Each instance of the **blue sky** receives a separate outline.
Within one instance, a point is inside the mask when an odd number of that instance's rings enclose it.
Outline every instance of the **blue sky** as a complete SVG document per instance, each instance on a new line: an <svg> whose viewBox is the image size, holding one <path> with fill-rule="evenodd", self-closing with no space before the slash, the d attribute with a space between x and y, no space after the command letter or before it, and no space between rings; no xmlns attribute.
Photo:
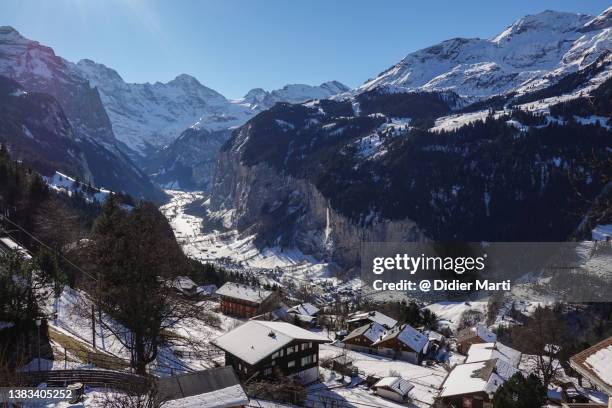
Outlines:
<svg viewBox="0 0 612 408"><path fill-rule="evenodd" d="M392 65L410 52L452 37L491 37L520 17L547 9L597 14L610 5L609 1L581 0L445 1L278 0L180 0L176 1L114 0L1 0L0 5L0 25L12 25L24 35L54 48L56 53L72 61L89 58L115 68L127 82L167 81L184 72L193 75L206 85L232 98L240 97L253 87L273 89L288 83L318 84L327 80L335 79L354 87Z"/></svg>

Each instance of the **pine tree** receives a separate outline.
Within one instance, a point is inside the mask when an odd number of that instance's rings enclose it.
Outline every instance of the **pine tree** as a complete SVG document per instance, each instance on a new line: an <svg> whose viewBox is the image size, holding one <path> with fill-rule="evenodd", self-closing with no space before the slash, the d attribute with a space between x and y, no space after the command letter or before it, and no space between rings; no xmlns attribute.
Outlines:
<svg viewBox="0 0 612 408"><path fill-rule="evenodd" d="M537 376L531 374L525 378L520 372L513 376L497 390L492 401L495 408L531 408L543 406L546 400L546 389Z"/></svg>

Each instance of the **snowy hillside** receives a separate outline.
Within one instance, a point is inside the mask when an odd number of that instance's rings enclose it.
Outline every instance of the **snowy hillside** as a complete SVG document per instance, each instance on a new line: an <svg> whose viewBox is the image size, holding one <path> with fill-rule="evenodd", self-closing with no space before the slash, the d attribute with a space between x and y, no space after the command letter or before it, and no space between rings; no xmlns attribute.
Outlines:
<svg viewBox="0 0 612 408"><path fill-rule="evenodd" d="M218 131L241 125L256 114L278 102L300 103L310 99L329 97L338 93L348 91L347 87L336 81L327 82L319 86L299 85L288 85L281 89L268 92L261 89L253 89L244 98L234 101L229 100L219 93L203 85L191 75L182 74L167 83L141 84L126 83L115 70L90 60L82 60L75 64L80 73L87 78L92 86L97 88L110 119L117 138L132 151L141 156L146 155L148 148L160 148L172 142L185 130L190 127L212 131Z"/></svg>
<svg viewBox="0 0 612 408"><path fill-rule="evenodd" d="M611 8L595 18L582 14L547 11L521 18L492 39L466 38L455 38L409 54L400 62L361 86L358 91L367 91L382 86L396 88L400 90L423 90L430 91L451 90L465 97L480 98L507 92L511 90L520 92L539 88L549 84L556 78L584 67L612 48L612 32L610 28Z"/></svg>

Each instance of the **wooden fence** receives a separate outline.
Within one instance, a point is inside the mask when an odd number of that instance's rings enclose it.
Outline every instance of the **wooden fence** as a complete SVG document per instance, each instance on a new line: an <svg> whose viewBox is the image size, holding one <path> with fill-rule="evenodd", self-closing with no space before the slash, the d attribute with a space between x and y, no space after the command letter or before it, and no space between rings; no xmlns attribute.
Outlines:
<svg viewBox="0 0 612 408"><path fill-rule="evenodd" d="M15 378L0 378L0 385L36 386L41 383L45 383L49 386L64 387L73 383L81 383L86 386L100 388L105 388L137 393L143 393L148 389L149 381L146 377L134 374L114 371L100 370L58 370L25 372L19 373Z"/></svg>

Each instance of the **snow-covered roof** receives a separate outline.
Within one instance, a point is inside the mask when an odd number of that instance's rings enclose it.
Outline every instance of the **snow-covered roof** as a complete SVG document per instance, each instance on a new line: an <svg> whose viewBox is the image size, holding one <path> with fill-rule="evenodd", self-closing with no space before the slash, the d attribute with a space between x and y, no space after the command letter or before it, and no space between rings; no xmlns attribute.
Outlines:
<svg viewBox="0 0 612 408"><path fill-rule="evenodd" d="M186 276L179 276L174 279L173 284L173 285L176 289L181 291L185 291L193 289L196 285L193 281L193 280Z"/></svg>
<svg viewBox="0 0 612 408"><path fill-rule="evenodd" d="M570 358L570 364L574 369L604 390L608 395L612 395L612 336Z"/></svg>
<svg viewBox="0 0 612 408"><path fill-rule="evenodd" d="M374 345L380 344L394 338L407 346L411 349L418 353L428 344L428 337L411 326L407 324L401 326L386 332L382 339L376 342Z"/></svg>
<svg viewBox="0 0 612 408"><path fill-rule="evenodd" d="M499 359L495 359L484 361L471 363L461 364L454 367L447 377L442 386L441 397L453 396L480 392L493 393L506 381L513 375L520 371L510 365L506 361Z"/></svg>
<svg viewBox="0 0 612 408"><path fill-rule="evenodd" d="M174 408L182 407L195 408L232 407L245 405L249 401L232 367L227 366L185 374L165 377L157 379L158 395L161 401L166 401L162 406Z"/></svg>
<svg viewBox="0 0 612 408"><path fill-rule="evenodd" d="M499 342L495 343L484 343L472 344L469 349L467 358L465 362L469 363L499 358L504 360L511 364L514 367L518 367L521 359L522 353Z"/></svg>
<svg viewBox="0 0 612 408"><path fill-rule="evenodd" d="M215 293L217 289L217 286L213 284L208 285L198 286L196 290L196 293L201 294L210 294L208 295Z"/></svg>
<svg viewBox="0 0 612 408"><path fill-rule="evenodd" d="M397 324L396 320L381 313L376 311L372 311L370 312L358 312L353 314L349 316L348 323L356 322L363 320L369 320L377 323L389 329L393 328Z"/></svg>
<svg viewBox="0 0 612 408"><path fill-rule="evenodd" d="M240 384L217 390L211 392L173 400L168 401L164 403L164 407L171 408L224 408L240 406L248 404L249 400Z"/></svg>
<svg viewBox="0 0 612 408"><path fill-rule="evenodd" d="M474 337L478 337L487 343L492 342L496 342L497 338L495 334L491 331L483 324L478 324L477 326L464 329L458 333L458 341L460 342Z"/></svg>
<svg viewBox="0 0 612 408"><path fill-rule="evenodd" d="M231 282L227 282L220 288L216 292L217 295L230 297L255 303L261 303L267 299L272 293L272 291Z"/></svg>
<svg viewBox="0 0 612 408"><path fill-rule="evenodd" d="M387 388L395 392L403 397L407 395L415 386L411 384L406 380L400 377L384 377L374 385L374 388Z"/></svg>
<svg viewBox="0 0 612 408"><path fill-rule="evenodd" d="M373 343L377 341L385 334L386 330L383 326L375 322L371 322L354 330L345 337L344 341L350 340L358 337L362 335L364 336Z"/></svg>
<svg viewBox="0 0 612 408"><path fill-rule="evenodd" d="M290 308L289 311L291 313L295 313L308 316L312 316L319 312L320 309L309 303L303 303L298 305L297 305Z"/></svg>
<svg viewBox="0 0 612 408"><path fill-rule="evenodd" d="M0 251L4 252L7 251L15 251L21 254L24 258L28 259L32 258L28 251L11 238L6 236L4 237L0 237Z"/></svg>
<svg viewBox="0 0 612 408"><path fill-rule="evenodd" d="M444 340L444 336L440 333L432 330L427 330L422 333L425 335L430 339L428 340L441 342Z"/></svg>
<svg viewBox="0 0 612 408"><path fill-rule="evenodd" d="M300 340L324 343L330 341L322 336L286 322L279 322L259 321L251 320L216 339L212 343L223 350L252 365L257 363L295 340Z"/></svg>

